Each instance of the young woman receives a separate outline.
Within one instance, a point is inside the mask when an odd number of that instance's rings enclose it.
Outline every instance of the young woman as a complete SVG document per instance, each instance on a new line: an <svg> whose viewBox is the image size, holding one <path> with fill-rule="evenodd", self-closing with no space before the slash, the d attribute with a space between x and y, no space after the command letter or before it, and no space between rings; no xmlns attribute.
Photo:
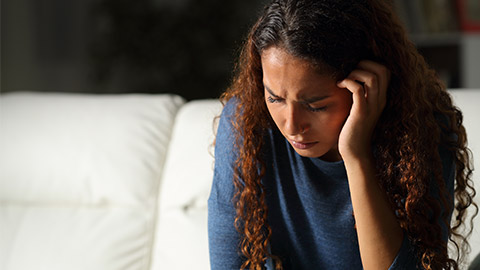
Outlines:
<svg viewBox="0 0 480 270"><path fill-rule="evenodd" d="M209 234L211 269L431 269L458 268L458 256L451 257L447 249L448 240L452 241L459 254L469 246L459 232L464 223L465 209L472 204L473 192L470 163L461 111L454 107L443 85L418 53L386 0L273 0L251 30L240 57L234 82L223 96L225 106L221 116L216 140L214 180L209 201Z"/></svg>

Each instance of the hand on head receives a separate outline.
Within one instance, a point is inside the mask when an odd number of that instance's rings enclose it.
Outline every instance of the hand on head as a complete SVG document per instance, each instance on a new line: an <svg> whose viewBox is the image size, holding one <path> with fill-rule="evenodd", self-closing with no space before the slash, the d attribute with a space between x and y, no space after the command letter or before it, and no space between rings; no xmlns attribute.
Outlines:
<svg viewBox="0 0 480 270"><path fill-rule="evenodd" d="M343 159L348 158L359 158L371 156L371 138L377 122L386 104L386 96L388 87L390 82L391 72L384 66L376 62L365 60L359 63L356 69L349 74L348 77L338 83L337 87L348 89L352 94L353 104L349 115L343 127L339 137L339 151Z"/></svg>

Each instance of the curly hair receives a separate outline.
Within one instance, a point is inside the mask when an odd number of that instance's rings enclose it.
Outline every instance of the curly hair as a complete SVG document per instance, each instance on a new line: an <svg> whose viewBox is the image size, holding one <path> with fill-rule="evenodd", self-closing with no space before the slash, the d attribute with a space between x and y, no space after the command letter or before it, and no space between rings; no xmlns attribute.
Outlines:
<svg viewBox="0 0 480 270"><path fill-rule="evenodd" d="M263 51L273 46L280 48L296 57L307 60L315 66L326 67L327 72L338 80L345 78L363 58L383 63L392 73L387 96L387 104L377 124L373 137L374 153L380 184L389 199L392 209L397 213L398 221L415 247L421 266L426 269L458 269L462 254L468 253L469 247L467 237L471 234L472 220L466 222L466 210L470 205L474 206L475 217L478 208L473 201L475 194L472 178L471 154L467 147L466 132L462 124L462 112L453 105L444 85L418 52L415 46L408 38L405 30L388 1L377 0L275 0L268 5L249 33L238 60L232 84L222 96L223 103L234 97L238 102L233 123L236 133L236 146L239 152L234 179L236 193L233 199L236 211L235 227L242 236L241 251L245 259L242 268L262 269L267 257L273 258L277 269L283 268L281 260L269 252L268 246L272 231L267 221L267 208L261 180L265 173L265 167L260 155L263 145L262 136L266 129L274 127L265 104L262 78L261 55ZM440 145L451 151L456 167L454 198L449 196L442 173L442 163L439 152ZM441 227L448 227L448 238L452 242L456 256L450 257L445 236ZM436 189L439 199L434 198L430 192L432 188Z"/></svg>

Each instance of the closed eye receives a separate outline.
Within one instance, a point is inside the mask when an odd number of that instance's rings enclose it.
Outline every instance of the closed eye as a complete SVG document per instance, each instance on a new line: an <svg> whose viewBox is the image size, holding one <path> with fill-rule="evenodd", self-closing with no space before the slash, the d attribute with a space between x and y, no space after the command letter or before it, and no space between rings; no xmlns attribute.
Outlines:
<svg viewBox="0 0 480 270"><path fill-rule="evenodd" d="M308 110L312 112L316 112L325 111L327 110L327 106L324 106L317 108L312 107L308 105L306 105Z"/></svg>
<svg viewBox="0 0 480 270"><path fill-rule="evenodd" d="M273 98L272 96L268 96L270 97L267 97L267 101L270 103L277 103L282 101L284 99L278 98Z"/></svg>

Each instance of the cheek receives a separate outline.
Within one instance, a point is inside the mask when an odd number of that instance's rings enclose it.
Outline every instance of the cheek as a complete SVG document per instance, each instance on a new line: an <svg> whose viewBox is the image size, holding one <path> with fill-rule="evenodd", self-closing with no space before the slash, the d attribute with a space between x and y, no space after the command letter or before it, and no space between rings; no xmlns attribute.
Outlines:
<svg viewBox="0 0 480 270"><path fill-rule="evenodd" d="M350 107L345 107L337 113L335 117L335 124L338 129L341 129L343 126L345 122L348 117L350 111Z"/></svg>
<svg viewBox="0 0 480 270"><path fill-rule="evenodd" d="M331 112L322 119L322 121L318 122L317 130L320 131L326 135L328 134L329 137L338 137L343 126L348 116L349 112L350 111L345 108L336 108L338 109L333 112Z"/></svg>
<svg viewBox="0 0 480 270"><path fill-rule="evenodd" d="M350 113L351 108L353 103L352 98L350 93L347 93L340 99L338 105L337 110L336 110L334 119L332 119L337 127L341 129L343 126Z"/></svg>
<svg viewBox="0 0 480 270"><path fill-rule="evenodd" d="M276 124L278 126L280 122L281 115L280 114L277 110L275 110L274 106L272 106L267 100L266 103L267 109L271 117Z"/></svg>
<svg viewBox="0 0 480 270"><path fill-rule="evenodd" d="M336 114L330 114L328 115L323 115L323 116L316 119L311 123L315 123L316 128L315 129L320 135L329 137L334 136L337 132L339 128L340 125L342 124L338 115Z"/></svg>
<svg viewBox="0 0 480 270"><path fill-rule="evenodd" d="M346 116L347 115L348 115L351 109L353 102L352 95L353 94L348 91L349 90L343 89L342 88L343 92L340 98L340 103L342 106L342 110Z"/></svg>

